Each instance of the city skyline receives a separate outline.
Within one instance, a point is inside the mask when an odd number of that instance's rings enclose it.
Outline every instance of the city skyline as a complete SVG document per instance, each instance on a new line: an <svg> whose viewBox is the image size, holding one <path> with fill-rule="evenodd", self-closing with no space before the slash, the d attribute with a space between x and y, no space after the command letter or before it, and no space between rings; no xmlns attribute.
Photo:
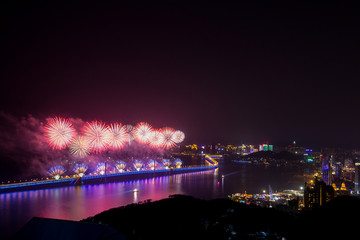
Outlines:
<svg viewBox="0 0 360 240"><path fill-rule="evenodd" d="M219 142L239 144L246 142L258 143L268 141L278 145L284 145L294 140L303 145L318 147L336 147L357 148L360 144L359 136L360 132L358 106L359 98L355 84L360 74L357 69L360 37L357 28L360 18L355 8L329 4L321 5L295 2L283 5L257 4L219 5L213 4L195 5L173 3L139 5L128 3L111 5L36 3L4 4L2 26L6 29L1 33L2 69L0 77L6 84L0 95L0 110L19 118L31 115L37 118L48 116L76 116L87 121L102 119L108 122L118 121L129 123L145 121L155 126L169 125L186 133L188 141L209 144Z"/></svg>
<svg viewBox="0 0 360 240"><path fill-rule="evenodd" d="M357 5L295 1L285 2L258 1L249 3L169 1L52 2L44 1L4 1L0 3L0 57L2 86L0 92L0 239L48 239L54 236L63 239L83 237L95 239L318 239L348 239L358 235L356 216L360 214L360 96L357 83L360 78L360 9Z"/></svg>

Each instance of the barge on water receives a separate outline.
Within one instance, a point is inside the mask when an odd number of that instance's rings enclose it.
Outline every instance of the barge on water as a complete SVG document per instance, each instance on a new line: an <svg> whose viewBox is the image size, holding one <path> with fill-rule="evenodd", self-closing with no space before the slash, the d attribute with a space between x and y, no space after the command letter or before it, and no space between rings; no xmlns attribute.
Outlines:
<svg viewBox="0 0 360 240"><path fill-rule="evenodd" d="M128 171L122 172L103 175L89 175L81 177L74 178L63 178L56 180L49 180L26 182L0 185L0 193L12 192L32 190L39 189L59 187L68 186L80 185L97 184L111 182L115 182L132 180L162 176L184 173L204 171L213 169L218 168L217 164L212 166L186 167L182 168L160 169L151 170L135 171Z"/></svg>

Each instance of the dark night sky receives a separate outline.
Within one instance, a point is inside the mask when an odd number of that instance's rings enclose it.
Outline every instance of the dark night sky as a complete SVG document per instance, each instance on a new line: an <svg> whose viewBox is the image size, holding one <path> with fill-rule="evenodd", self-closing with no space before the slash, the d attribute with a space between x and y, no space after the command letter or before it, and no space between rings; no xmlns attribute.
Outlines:
<svg viewBox="0 0 360 240"><path fill-rule="evenodd" d="M257 4L247 5L218 4L202 3L190 5L172 3L154 4L127 3L121 1L105 4L91 4L87 1L74 4L50 4L45 2L17 3L10 1L1 5L1 74L0 110L20 117L29 114L44 118L49 115L72 116L89 120L118 121L126 123L148 122L155 127L169 126L185 131L187 138L186 142L209 143L260 143L264 141L284 145L295 139L301 145L317 147L325 146L360 147L360 100L358 84L360 77L360 10L350 6L302 4L282 5Z"/></svg>

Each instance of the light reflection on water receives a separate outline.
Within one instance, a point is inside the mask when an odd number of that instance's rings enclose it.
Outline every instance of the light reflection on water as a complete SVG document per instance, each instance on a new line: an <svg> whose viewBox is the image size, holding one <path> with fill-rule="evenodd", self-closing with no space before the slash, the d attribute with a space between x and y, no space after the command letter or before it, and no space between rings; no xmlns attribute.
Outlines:
<svg viewBox="0 0 360 240"><path fill-rule="evenodd" d="M270 184L272 185L273 189L290 188L304 183L302 178L297 182L291 179L292 183L290 184L290 179L293 174L281 174L284 169L268 169L261 167L255 167L248 165L232 165L230 166L222 166L218 169L195 173L189 173L145 179L122 182L92 185L66 187L0 194L0 232L7 234L4 236L10 236L34 216L52 218L75 220L80 220L99 213L108 209L142 201L149 199L158 200L173 194L185 194L204 199L209 199L221 197L225 197L231 193L248 191L249 192L259 192Z"/></svg>

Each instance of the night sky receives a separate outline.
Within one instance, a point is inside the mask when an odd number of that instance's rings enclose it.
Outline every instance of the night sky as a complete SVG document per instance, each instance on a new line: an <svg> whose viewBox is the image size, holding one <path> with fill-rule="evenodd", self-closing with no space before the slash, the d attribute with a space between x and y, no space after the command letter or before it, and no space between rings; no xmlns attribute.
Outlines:
<svg viewBox="0 0 360 240"><path fill-rule="evenodd" d="M206 3L187 5L168 0L162 4L119 1L105 4L91 4L87 1L69 4L40 1L29 1L25 3L9 1L0 7L1 22L0 45L1 73L0 111L20 118L29 114L44 119L49 116L77 117L88 120L116 121L135 124L143 120L155 127L171 126L186 133L186 143L247 143L258 144L264 141L277 145L287 145L295 139L299 145L314 147L326 146L360 148L360 100L358 84L360 77L360 11L352 6L306 4L278 5L262 4L242 5Z"/></svg>

